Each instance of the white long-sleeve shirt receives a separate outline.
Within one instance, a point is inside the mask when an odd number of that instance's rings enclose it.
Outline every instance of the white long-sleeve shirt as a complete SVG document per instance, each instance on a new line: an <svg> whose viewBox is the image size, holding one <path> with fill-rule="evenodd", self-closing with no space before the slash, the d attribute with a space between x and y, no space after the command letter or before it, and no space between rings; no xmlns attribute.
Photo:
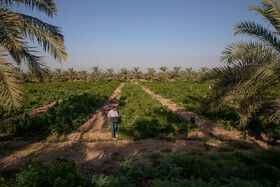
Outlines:
<svg viewBox="0 0 280 187"><path fill-rule="evenodd" d="M110 117L118 117L118 113L116 109L116 111L112 110L110 110L107 116Z"/></svg>

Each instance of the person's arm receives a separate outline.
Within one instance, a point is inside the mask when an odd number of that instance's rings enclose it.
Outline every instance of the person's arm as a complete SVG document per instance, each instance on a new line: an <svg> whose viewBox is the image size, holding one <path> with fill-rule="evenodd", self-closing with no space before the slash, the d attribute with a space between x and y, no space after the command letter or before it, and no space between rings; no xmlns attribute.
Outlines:
<svg viewBox="0 0 280 187"><path fill-rule="evenodd" d="M111 112L110 110L107 116L110 120L111 118Z"/></svg>

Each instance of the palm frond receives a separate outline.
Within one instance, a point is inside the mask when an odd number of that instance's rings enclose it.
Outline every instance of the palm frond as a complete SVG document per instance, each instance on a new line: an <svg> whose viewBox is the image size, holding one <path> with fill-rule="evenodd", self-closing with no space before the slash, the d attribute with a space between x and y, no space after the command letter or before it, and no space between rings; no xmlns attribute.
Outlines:
<svg viewBox="0 0 280 187"><path fill-rule="evenodd" d="M16 110L20 108L22 104L22 94L21 90L22 88L19 84L17 79L16 78L16 73L13 68L12 64L8 62L7 55L8 57L8 51L4 50L5 49L0 49L0 104L4 109L9 111L14 110Z"/></svg>
<svg viewBox="0 0 280 187"><path fill-rule="evenodd" d="M53 17L57 12L57 7L53 0L0 0L0 5L5 6L13 6L21 4L31 9L32 11L35 7L38 11L43 12L50 17Z"/></svg>
<svg viewBox="0 0 280 187"><path fill-rule="evenodd" d="M270 54L262 55L258 55L257 58L243 58L242 61L238 60L229 65L213 69L210 73L211 76L216 78L216 82L213 88L213 96L201 107L205 111L211 111L216 110L223 106L228 104L233 100L241 102L237 112L240 118L239 122L241 127L247 126L246 125L253 114L271 100L268 88L272 87L279 78L280 72L280 65L277 57L271 58ZM275 111L271 116L277 114Z"/></svg>
<svg viewBox="0 0 280 187"><path fill-rule="evenodd" d="M19 51L23 48L24 42L23 43L24 38L22 33L19 28L20 26L20 20L18 16L11 11L3 8L0 8L0 45L7 49L9 51ZM18 55L12 55L12 56L17 63L20 63L20 59Z"/></svg>
<svg viewBox="0 0 280 187"><path fill-rule="evenodd" d="M279 53L270 48L267 47L263 44L257 41L238 41L229 45L228 45L222 53L221 61L223 61L227 64L231 64L235 62L236 61L248 61L248 59L254 59L258 60L260 58L264 55L271 58L272 59L277 59L279 55ZM271 59L266 59L269 61Z"/></svg>
<svg viewBox="0 0 280 187"><path fill-rule="evenodd" d="M234 35L241 34L246 34L251 36L263 42L267 45L273 48L278 51L280 51L280 43L279 39L275 33L271 31L259 24L249 21L244 21L246 22L242 22L234 26L235 30L235 31Z"/></svg>
<svg viewBox="0 0 280 187"><path fill-rule="evenodd" d="M280 19L279 21L280 13L280 4L278 0L263 0L262 3L262 7L258 6L251 6L250 9L251 10L257 11L260 14L269 22L271 23L278 32L278 36L279 35L280 29Z"/></svg>
<svg viewBox="0 0 280 187"><path fill-rule="evenodd" d="M22 27L21 26L23 34L24 32L25 37L29 37L32 40L36 39L41 46L42 46L44 50L50 53L54 58L60 62L63 60L66 61L67 57L67 55L66 48L64 44L64 40L63 36L60 32L59 28L53 25L44 22L36 18L23 14L18 14L21 19Z"/></svg>

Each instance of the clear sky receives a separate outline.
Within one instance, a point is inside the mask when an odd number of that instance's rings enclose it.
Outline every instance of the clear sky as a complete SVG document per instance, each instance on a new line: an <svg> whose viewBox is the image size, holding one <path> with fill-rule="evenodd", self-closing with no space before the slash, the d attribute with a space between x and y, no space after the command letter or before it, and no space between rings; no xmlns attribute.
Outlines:
<svg viewBox="0 0 280 187"><path fill-rule="evenodd" d="M58 16L50 19L43 15L35 12L31 14L38 17L43 20L61 27L65 38L65 42L69 56L67 61L60 64L49 57L46 57L47 65L53 69L59 67L65 70L72 67L77 70L86 70L90 71L90 67L97 66L103 69L110 68L118 69L124 67L131 68L139 65L143 71L150 67L157 68L161 66L167 66L171 68L174 66L180 66L183 68L192 67L196 70L203 66L210 67L218 66L223 64L219 60L223 49L229 44L234 41L248 38L244 36L233 36L233 25L243 20L252 20L258 22L262 22L261 18L256 12L248 10L249 5L260 4L261 0L148 0L56 0L59 9Z"/></svg>

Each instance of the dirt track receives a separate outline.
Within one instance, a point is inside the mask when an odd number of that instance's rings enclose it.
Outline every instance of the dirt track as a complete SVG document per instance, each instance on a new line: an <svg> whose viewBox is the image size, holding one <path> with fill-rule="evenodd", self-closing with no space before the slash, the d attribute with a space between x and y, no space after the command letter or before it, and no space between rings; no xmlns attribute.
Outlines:
<svg viewBox="0 0 280 187"><path fill-rule="evenodd" d="M196 114L191 113L171 102L143 87L143 89L157 99L164 105L168 106L169 109L187 119L194 115L198 124L198 129L190 133L187 140L178 140L174 143L163 140L148 139L139 141L121 140L112 139L110 132L104 130L108 123L107 113L113 106L118 104L121 94L122 83L114 92L105 104L92 115L89 120L73 133L66 136L52 137L43 142L31 143L20 140L0 141L0 170L11 169L17 168L18 164L37 157L41 159L44 164L49 165L54 159L67 160L74 160L78 166L79 169L90 172L97 171L104 171L111 170L115 163L112 163L112 159L116 159L116 155L125 156L132 156L138 159L140 162L146 159L145 154L148 152L159 152L164 149L171 149L171 154L175 152L188 152L192 151L217 152L220 147L231 147L239 149L239 145L247 145L259 149L267 149L268 145L260 141L252 140L243 140L239 132L225 130L219 125L211 123L206 120L201 120ZM210 137L209 133L213 133ZM205 123L207 126L203 126Z"/></svg>
<svg viewBox="0 0 280 187"><path fill-rule="evenodd" d="M164 105L168 107L169 110L177 114L183 118L189 120L190 120L191 117L195 117L195 123L197 127L197 129L192 132L188 133L188 138L212 138L220 140L240 140L244 139L244 137L240 131L229 131L223 128L221 124L217 124L209 120L205 119L201 119L199 115L195 113L188 111L184 108L179 106L171 101L171 100L164 98L161 96L156 94L147 88L143 86L136 83L137 84L145 91ZM252 143L255 143L264 148L268 148L268 145L263 142L252 137L251 138Z"/></svg>

